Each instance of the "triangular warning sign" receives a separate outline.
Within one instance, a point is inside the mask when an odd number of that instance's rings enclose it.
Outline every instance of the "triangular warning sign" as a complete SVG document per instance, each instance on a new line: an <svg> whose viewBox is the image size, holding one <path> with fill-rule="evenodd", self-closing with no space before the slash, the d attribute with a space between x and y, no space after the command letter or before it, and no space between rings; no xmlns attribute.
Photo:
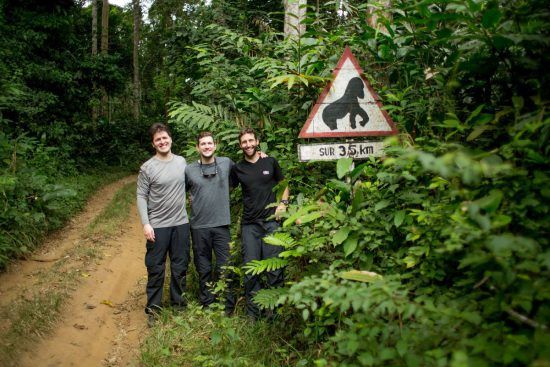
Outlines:
<svg viewBox="0 0 550 367"><path fill-rule="evenodd" d="M347 45L333 73L333 81L323 90L300 133L299 138L336 137L377 136L394 135L398 132L390 116L382 108L379 98L368 81L363 75L363 71Z"/></svg>

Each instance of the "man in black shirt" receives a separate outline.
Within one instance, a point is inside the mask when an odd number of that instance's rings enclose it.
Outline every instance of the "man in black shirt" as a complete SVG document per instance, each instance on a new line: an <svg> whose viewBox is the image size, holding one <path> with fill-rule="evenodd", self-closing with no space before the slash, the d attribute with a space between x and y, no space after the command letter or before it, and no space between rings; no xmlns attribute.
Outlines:
<svg viewBox="0 0 550 367"><path fill-rule="evenodd" d="M233 167L231 174L233 186L241 185L243 196L243 212L241 229L242 239L243 263L246 264L253 260L260 260L275 257L282 251L281 247L267 244L263 241L264 237L276 230L279 226L273 217L277 218L281 211L285 211L288 204L289 191L288 187L285 188L278 206L265 208L269 205L276 202L276 196L272 189L284 178L277 160L272 157L260 158L257 153L259 141L254 130L249 128L242 130L239 135L239 143L244 155L244 159ZM259 309L253 302L252 298L261 288L260 278L256 275L246 274L244 279L245 293L247 301L247 314L255 319L259 318ZM267 283L269 287L281 286L283 282L283 269L279 269L267 272Z"/></svg>

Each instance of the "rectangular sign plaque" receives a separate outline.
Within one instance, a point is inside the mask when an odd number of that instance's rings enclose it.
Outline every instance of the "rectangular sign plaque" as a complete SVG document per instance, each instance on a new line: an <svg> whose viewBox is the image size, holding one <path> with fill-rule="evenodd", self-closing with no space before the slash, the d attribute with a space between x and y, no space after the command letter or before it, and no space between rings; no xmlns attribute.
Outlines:
<svg viewBox="0 0 550 367"><path fill-rule="evenodd" d="M383 154L384 142L357 142L335 143L322 143L306 145L298 144L298 157L300 161L309 161L336 160L342 158L367 159L370 157L382 156Z"/></svg>

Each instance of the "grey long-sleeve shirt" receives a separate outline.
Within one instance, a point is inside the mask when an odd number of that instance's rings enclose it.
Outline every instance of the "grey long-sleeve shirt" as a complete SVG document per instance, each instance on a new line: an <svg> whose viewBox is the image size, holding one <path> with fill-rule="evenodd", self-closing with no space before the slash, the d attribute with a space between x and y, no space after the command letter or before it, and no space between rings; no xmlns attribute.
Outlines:
<svg viewBox="0 0 550 367"><path fill-rule="evenodd" d="M162 228L175 226L187 223L189 222L185 206L185 175L186 161L182 156L174 155L170 161L161 161L154 157L151 158L141 166L137 181L137 205L142 224L149 224L154 228Z"/></svg>

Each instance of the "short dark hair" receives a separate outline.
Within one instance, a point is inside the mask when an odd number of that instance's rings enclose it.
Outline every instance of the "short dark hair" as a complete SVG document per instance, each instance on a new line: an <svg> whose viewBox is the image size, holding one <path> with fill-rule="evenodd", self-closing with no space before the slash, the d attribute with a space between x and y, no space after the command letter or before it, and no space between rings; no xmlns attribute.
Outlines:
<svg viewBox="0 0 550 367"><path fill-rule="evenodd" d="M249 127L248 128L244 128L240 130L239 137L239 142L241 141L241 137L246 134L252 134L257 141L258 139L258 137L254 129L253 129Z"/></svg>
<svg viewBox="0 0 550 367"><path fill-rule="evenodd" d="M170 130L165 124L161 123L154 123L149 129L149 134L152 140L154 139L154 135L157 133L162 132L166 132L171 138L172 136Z"/></svg>
<svg viewBox="0 0 550 367"><path fill-rule="evenodd" d="M214 137L212 133L208 131L203 131L199 133L196 140L198 146L198 143L199 145L201 139L205 137L212 137L213 141L215 142L215 141Z"/></svg>

